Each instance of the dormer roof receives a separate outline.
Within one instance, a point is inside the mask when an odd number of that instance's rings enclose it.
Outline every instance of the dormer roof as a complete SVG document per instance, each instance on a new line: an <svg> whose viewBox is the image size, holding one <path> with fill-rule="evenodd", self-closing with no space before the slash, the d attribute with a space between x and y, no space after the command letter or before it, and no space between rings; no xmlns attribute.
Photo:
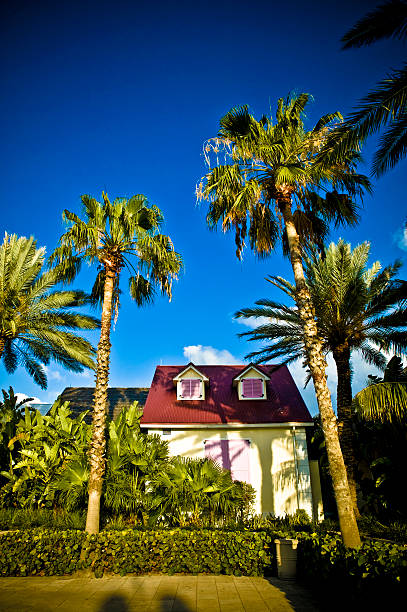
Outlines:
<svg viewBox="0 0 407 612"><path fill-rule="evenodd" d="M233 384L235 385L251 370L255 370L265 381L269 381L270 377L265 373L264 369L259 366L252 363L250 363L239 372L233 379Z"/></svg>
<svg viewBox="0 0 407 612"><path fill-rule="evenodd" d="M202 371L198 370L196 366L191 362L183 369L183 370L176 375L173 379L174 382L178 382L184 378L186 376L184 376L188 371L192 370L201 378L203 382L209 382L209 379Z"/></svg>

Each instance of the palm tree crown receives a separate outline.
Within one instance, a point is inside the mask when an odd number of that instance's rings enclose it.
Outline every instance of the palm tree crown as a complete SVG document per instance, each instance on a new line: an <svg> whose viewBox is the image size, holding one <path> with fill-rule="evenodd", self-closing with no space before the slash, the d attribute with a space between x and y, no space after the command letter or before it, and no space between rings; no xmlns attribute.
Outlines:
<svg viewBox="0 0 407 612"><path fill-rule="evenodd" d="M114 302L118 306L120 272L125 266L129 272L129 290L138 305L151 301L158 286L163 293L171 297L172 280L176 277L182 266L181 256L175 252L170 238L158 232L163 220L161 211L155 205L149 206L146 197L140 194L127 199L118 197L111 203L105 193L102 203L87 195L82 196L84 220L74 213L65 210L63 216L70 227L60 239L60 246L55 250L50 259L51 263L57 262L63 270L67 281L72 281L80 269L83 261L100 266L92 291L92 296L95 301L102 302L105 276L108 269L115 274L114 289ZM133 258L137 259L136 265Z"/></svg>
<svg viewBox="0 0 407 612"><path fill-rule="evenodd" d="M278 239L282 237L287 252L286 234L281 228L281 215L278 204L289 199L296 200L297 210L292 214L296 229L304 245L308 239L321 243L328 230L327 223L344 224L355 224L358 218L356 207L352 199L370 188L367 178L356 173L355 168L358 157L354 152L347 152L340 162L328 165L320 162L318 155L332 128L341 118L340 112L324 115L311 130L307 131L303 122L304 110L311 97L304 93L298 96L279 100L275 124L272 117L263 116L258 121L250 114L247 106L233 108L221 119L219 135L205 144L205 155L210 171L201 181L197 189L198 199L209 199L208 224L213 229L220 222L224 231L235 230L238 257L241 256L247 235L251 247L260 255L266 255L274 248ZM216 153L217 165L211 170L211 157ZM219 156L223 156L225 164L219 163ZM273 201L278 205L274 210Z"/></svg>
<svg viewBox="0 0 407 612"><path fill-rule="evenodd" d="M357 393L353 400L353 405L357 412L366 420L377 421L385 423L406 424L407 414L407 367L403 367L402 360L397 356L393 356L388 363L382 378L375 376L369 376L371 382L368 386Z"/></svg>
<svg viewBox="0 0 407 612"><path fill-rule="evenodd" d="M306 260L306 275L314 306L319 332L321 336L325 353L333 352L346 347L351 351L357 349L368 362L384 370L387 362L381 351L392 350L403 354L407 349L407 282L395 278L402 264L397 262L381 270L379 262L375 262L370 268L366 267L370 249L369 243L363 243L352 250L350 245L341 240L337 245L331 243L323 258L317 255ZM269 320L252 331L241 334L252 341L265 341L267 345L245 357L259 363L282 357L288 363L305 357L303 330L297 308L266 299L256 301L256 307L240 309L236 314L237 318L263 317ZM294 300L296 288L282 277L269 276L267 280L277 286Z"/></svg>
<svg viewBox="0 0 407 612"><path fill-rule="evenodd" d="M88 299L84 292L55 290L55 286L61 281L61 268L43 272L42 268L44 263L45 249L36 247L36 241L32 238L19 237L6 234L0 249L0 356L8 373L12 374L19 365L23 366L41 388L47 388L47 377L43 366L54 360L73 372L81 372L84 366L95 369L94 358L95 352L90 342L72 332L83 329L96 329L100 324L94 317L79 314L71 309L86 303Z"/></svg>

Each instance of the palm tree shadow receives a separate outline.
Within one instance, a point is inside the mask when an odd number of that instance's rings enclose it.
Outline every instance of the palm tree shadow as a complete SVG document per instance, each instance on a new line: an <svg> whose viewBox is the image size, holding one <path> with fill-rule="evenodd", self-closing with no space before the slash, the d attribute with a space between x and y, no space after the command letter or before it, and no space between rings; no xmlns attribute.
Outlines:
<svg viewBox="0 0 407 612"><path fill-rule="evenodd" d="M104 601L99 610L99 612L128 612L129 610L128 604L126 600L120 595L111 595Z"/></svg>
<svg viewBox="0 0 407 612"><path fill-rule="evenodd" d="M178 597L164 596L160 602L160 612L169 612L171 609L171 612L192 612L190 607L189 607L180 599Z"/></svg>

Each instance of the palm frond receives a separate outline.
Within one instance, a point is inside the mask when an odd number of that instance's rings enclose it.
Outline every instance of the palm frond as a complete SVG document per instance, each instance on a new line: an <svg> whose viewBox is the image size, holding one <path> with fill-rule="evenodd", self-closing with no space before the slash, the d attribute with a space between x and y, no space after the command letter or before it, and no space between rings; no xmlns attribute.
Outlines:
<svg viewBox="0 0 407 612"><path fill-rule="evenodd" d="M353 403L355 408L363 418L374 421L396 423L405 423L407 416L407 385L400 383L395 383L384 382L376 384L370 385L358 393L354 398Z"/></svg>
<svg viewBox="0 0 407 612"><path fill-rule="evenodd" d="M379 141L379 145L373 159L373 171L376 176L380 176L390 169L394 168L397 163L406 156L407 150L407 111L401 113L397 119L391 123L389 127Z"/></svg>
<svg viewBox="0 0 407 612"><path fill-rule="evenodd" d="M407 3L402 0L392 0L380 5L368 13L361 19L342 37L343 49L348 49L354 47L359 47L369 45L384 38L405 38L407 34Z"/></svg>

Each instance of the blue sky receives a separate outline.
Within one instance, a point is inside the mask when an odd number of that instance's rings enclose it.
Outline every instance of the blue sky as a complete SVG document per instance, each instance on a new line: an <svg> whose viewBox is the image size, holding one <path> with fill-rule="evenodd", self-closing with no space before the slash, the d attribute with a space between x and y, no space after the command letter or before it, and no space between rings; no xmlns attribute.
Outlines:
<svg viewBox="0 0 407 612"><path fill-rule="evenodd" d="M81 193L99 197L103 189L111 198L143 193L165 212L165 229L185 261L185 269L174 289L173 302L158 298L154 306L138 309L125 294L113 338L110 386L149 386L156 364L184 363L190 358L197 362L239 363L251 347L236 334L246 328L233 320L233 312L261 297L282 298L263 278L269 273L292 277L288 262L279 251L260 263L247 251L242 262L236 261L233 237L207 231L204 206L196 206L194 186L205 171L202 153L203 141L217 133L220 117L233 106L248 103L255 114L274 112L276 100L290 91L311 93L315 99L309 110L310 124L322 115L337 109L346 114L361 96L392 67L400 66L406 51L399 41L385 41L369 48L342 52L339 41L344 32L373 6L370 1L315 2L235 1L199 2L78 1L6 0L0 9L3 95L0 101L1 141L1 231L34 237L51 252L63 230L61 215L63 208L79 212ZM385 265L406 256L407 242L401 234L406 214L404 163L374 184L374 195L365 199L360 226L331 234L333 240L341 236L354 244L371 240L372 261L378 259ZM9 377L0 366L0 385L51 402L65 386L92 385L92 374L74 375L50 364L48 391L42 392L22 370ZM362 386L370 369L355 359L354 390ZM85 269L75 286L87 290L94 272ZM372 139L363 153L368 163L375 147ZM291 369L299 386L303 377L299 365ZM316 407L310 389L304 393L313 413ZM330 383L334 383L333 370L330 366Z"/></svg>

